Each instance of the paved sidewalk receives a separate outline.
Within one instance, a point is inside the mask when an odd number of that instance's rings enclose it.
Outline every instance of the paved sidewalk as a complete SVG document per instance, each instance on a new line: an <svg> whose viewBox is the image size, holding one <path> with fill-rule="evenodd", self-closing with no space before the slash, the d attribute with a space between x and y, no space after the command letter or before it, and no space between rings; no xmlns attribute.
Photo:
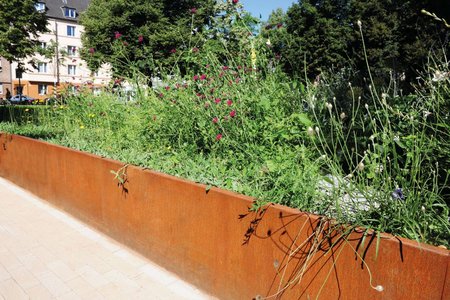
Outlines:
<svg viewBox="0 0 450 300"><path fill-rule="evenodd" d="M0 300L41 299L124 299L128 300L141 299L212 299L212 298L141 256L102 234L92 229L65 213L58 210L36 197L0 177Z"/></svg>

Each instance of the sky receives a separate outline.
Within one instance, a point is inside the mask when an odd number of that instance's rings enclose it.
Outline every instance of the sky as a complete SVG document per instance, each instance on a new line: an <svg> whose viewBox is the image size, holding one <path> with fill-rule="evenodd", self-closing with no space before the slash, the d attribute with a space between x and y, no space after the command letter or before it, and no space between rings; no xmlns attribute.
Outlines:
<svg viewBox="0 0 450 300"><path fill-rule="evenodd" d="M239 0L244 5L244 9L250 12L254 16L259 18L260 13L263 21L267 20L270 13L274 10L278 8L282 8L284 12L295 2L298 2L295 0Z"/></svg>

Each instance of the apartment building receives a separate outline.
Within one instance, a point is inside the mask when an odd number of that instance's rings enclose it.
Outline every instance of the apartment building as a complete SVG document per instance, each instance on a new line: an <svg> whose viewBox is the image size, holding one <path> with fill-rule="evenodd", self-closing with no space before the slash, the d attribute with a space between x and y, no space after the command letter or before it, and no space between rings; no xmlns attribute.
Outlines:
<svg viewBox="0 0 450 300"><path fill-rule="evenodd" d="M47 15L49 20L48 28L50 32L40 35L39 40L43 51L23 60L24 70L22 74L16 71L18 63L11 63L11 94L21 93L37 99L46 99L65 89L75 91L81 88L89 88L95 93L99 92L111 79L110 71L107 65L95 72L89 69L86 63L80 56L80 50L82 46L81 39L83 28L78 22L80 13L86 9L90 1L86 0L42 0L36 4L36 9Z"/></svg>
<svg viewBox="0 0 450 300"><path fill-rule="evenodd" d="M7 97L12 95L11 72L11 66L9 62L5 59L1 57L0 58L0 99L6 99Z"/></svg>

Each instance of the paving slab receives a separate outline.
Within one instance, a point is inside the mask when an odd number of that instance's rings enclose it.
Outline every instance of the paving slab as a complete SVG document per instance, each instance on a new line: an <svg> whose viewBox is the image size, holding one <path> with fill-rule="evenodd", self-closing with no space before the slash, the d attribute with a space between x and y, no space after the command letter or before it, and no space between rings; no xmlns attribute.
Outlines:
<svg viewBox="0 0 450 300"><path fill-rule="evenodd" d="M37 197L0 177L0 300L34 299L150 299L211 300L215 298L208 295L149 260L105 235L91 228L68 214L57 209Z"/></svg>

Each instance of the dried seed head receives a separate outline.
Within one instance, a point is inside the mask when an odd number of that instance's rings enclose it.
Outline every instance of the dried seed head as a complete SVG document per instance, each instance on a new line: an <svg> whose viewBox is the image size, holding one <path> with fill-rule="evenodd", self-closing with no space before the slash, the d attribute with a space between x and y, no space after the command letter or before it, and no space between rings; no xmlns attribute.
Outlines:
<svg viewBox="0 0 450 300"><path fill-rule="evenodd" d="M375 288L376 291L380 292L384 291L384 287L380 285L377 285Z"/></svg>
<svg viewBox="0 0 450 300"><path fill-rule="evenodd" d="M359 171L363 171L365 167L365 166L363 162L360 162L357 167Z"/></svg>

